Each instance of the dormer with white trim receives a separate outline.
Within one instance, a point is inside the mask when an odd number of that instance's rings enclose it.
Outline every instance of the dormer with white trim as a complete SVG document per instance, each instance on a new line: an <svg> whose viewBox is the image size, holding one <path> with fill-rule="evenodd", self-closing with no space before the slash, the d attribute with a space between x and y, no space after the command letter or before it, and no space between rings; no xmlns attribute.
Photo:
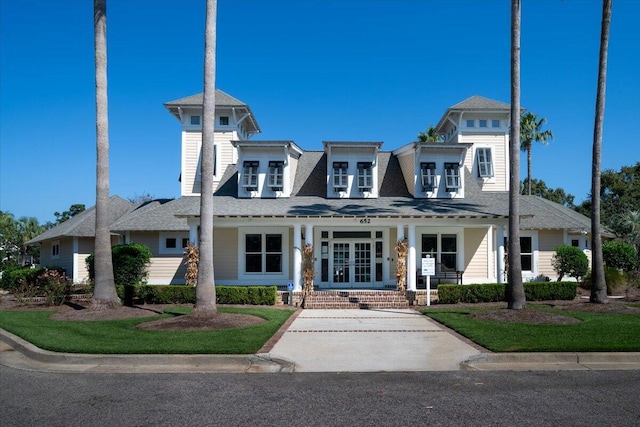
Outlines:
<svg viewBox="0 0 640 427"><path fill-rule="evenodd" d="M402 147L392 152L397 157L409 192L416 198L453 199L464 198L464 181L463 168L466 154L472 144L415 142Z"/></svg>
<svg viewBox="0 0 640 427"><path fill-rule="evenodd" d="M324 149L327 156L327 198L377 198L379 194L378 165L378 154L383 142L349 142L323 141Z"/></svg>
<svg viewBox="0 0 640 427"><path fill-rule="evenodd" d="M216 88L216 105L214 129L214 191L218 186L227 167L232 164L236 164L238 160L237 152L230 141L250 139L255 134L260 133L260 129L250 108L244 103ZM182 196L199 195L201 182L200 169L200 157L202 141L202 131L203 93L172 101L164 104L168 111L180 121L182 137L180 182Z"/></svg>
<svg viewBox="0 0 640 427"><path fill-rule="evenodd" d="M508 191L509 161L509 145L510 105L505 103L478 96L473 96L447 109L436 127L436 132L443 137L444 144L469 144L463 163L466 170L475 179L482 191Z"/></svg>
<svg viewBox="0 0 640 427"><path fill-rule="evenodd" d="M294 182L293 181L296 173L298 160L302 154L302 150L292 141L232 141L233 146L238 150L238 198L283 198L290 197Z"/></svg>

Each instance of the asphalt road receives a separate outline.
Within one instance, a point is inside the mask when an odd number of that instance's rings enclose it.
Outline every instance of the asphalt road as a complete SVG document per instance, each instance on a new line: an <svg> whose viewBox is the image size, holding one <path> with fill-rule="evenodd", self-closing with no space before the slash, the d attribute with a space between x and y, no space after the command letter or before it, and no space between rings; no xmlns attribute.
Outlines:
<svg viewBox="0 0 640 427"><path fill-rule="evenodd" d="M486 372L359 373L275 374L64 374L23 371L0 366L0 426L145 426L149 425L294 426L399 426L410 425L501 426L543 426L547 425L570 426L606 425L621 427L640 425L640 371Z"/></svg>

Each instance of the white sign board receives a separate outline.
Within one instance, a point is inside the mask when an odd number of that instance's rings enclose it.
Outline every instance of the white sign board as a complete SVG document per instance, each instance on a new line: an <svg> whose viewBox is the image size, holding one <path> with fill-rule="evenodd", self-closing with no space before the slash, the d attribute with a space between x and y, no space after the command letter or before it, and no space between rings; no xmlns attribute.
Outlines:
<svg viewBox="0 0 640 427"><path fill-rule="evenodd" d="M422 258L422 270L421 274L424 276L430 276L435 275L435 258Z"/></svg>

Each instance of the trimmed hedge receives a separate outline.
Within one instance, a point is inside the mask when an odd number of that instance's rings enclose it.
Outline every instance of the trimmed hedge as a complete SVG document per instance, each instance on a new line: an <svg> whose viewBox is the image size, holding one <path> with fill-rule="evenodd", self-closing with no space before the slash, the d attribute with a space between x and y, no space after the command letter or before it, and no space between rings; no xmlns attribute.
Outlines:
<svg viewBox="0 0 640 427"><path fill-rule="evenodd" d="M260 305L275 305L277 298L277 287L253 286L216 286L216 300L218 304L237 304ZM195 303L195 287L182 285L138 285L128 287L133 289L133 297L141 299L146 303L153 304L191 304ZM116 286L120 299L124 299L125 293L125 286Z"/></svg>
<svg viewBox="0 0 640 427"><path fill-rule="evenodd" d="M438 285L438 303L444 304L467 303L492 302L506 301L506 284L491 284L451 285ZM527 301L562 300L573 300L576 296L577 282L524 282L525 297Z"/></svg>

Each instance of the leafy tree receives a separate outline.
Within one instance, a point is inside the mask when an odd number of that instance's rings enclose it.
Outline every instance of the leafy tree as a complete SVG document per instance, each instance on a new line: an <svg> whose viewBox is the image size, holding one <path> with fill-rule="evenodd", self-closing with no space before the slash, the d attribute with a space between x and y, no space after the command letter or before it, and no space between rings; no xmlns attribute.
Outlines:
<svg viewBox="0 0 640 427"><path fill-rule="evenodd" d="M538 142L545 145L553 138L553 133L549 130L541 130L547 120L543 118L538 119L537 115L530 112L522 114L520 126L520 148L522 151L527 153L527 175L528 195L532 194L531 154L533 142Z"/></svg>
<svg viewBox="0 0 640 427"><path fill-rule="evenodd" d="M113 271L115 282L119 285L133 285L142 283L147 279L148 275L147 269L152 256L150 249L146 246L141 244L131 243L130 244L116 245L111 248L113 263ZM86 264L90 279L95 279L95 256L92 254L86 258Z"/></svg>
<svg viewBox="0 0 640 427"><path fill-rule="evenodd" d="M117 294L113 274L113 266L111 252L111 239L109 223L109 153L108 120L107 71L106 6L106 0L94 0L94 37L95 61L96 131L97 164L96 171L96 211L94 252L95 256L95 283L92 304L93 309L99 309L112 308L121 304Z"/></svg>
<svg viewBox="0 0 640 427"><path fill-rule="evenodd" d="M536 179L532 179L530 185L532 195L541 197L563 205L570 208L575 208L574 202L575 196L566 192L561 188L555 189L548 187L544 181ZM526 195L528 186L527 184L527 180L522 182L521 189L521 194Z"/></svg>
<svg viewBox="0 0 640 427"><path fill-rule="evenodd" d="M600 45L597 89L594 128L592 170L592 182L591 197L592 201L591 224L592 254L592 283L590 301L594 303L607 303L607 289L605 277L603 260L600 215L601 173L601 158L604 115L606 91L606 76L611 14L611 0L603 0L603 4Z"/></svg>
<svg viewBox="0 0 640 427"><path fill-rule="evenodd" d="M558 281L561 281L565 275L579 279L578 280L586 275L589 269L588 259L582 250L576 247L568 245L561 245L555 249L555 253L552 258L552 265L558 276Z"/></svg>
<svg viewBox="0 0 640 427"><path fill-rule="evenodd" d="M603 243L602 247L603 251L603 260L607 266L626 271L632 271L637 267L638 256L636 248L628 243L619 241L608 241Z"/></svg>
<svg viewBox="0 0 640 427"><path fill-rule="evenodd" d="M201 156L201 178L202 176L200 203L200 253L196 291L196 301L192 316L205 317L213 316L217 313L213 258L213 157L215 112L216 32L217 0L207 0L206 5L205 40L204 81L203 108L203 124Z"/></svg>
<svg viewBox="0 0 640 427"><path fill-rule="evenodd" d="M20 247L20 264L24 266L27 262L29 257L33 258L34 263L38 263L39 259L40 251L39 247L33 246L28 246L26 243L44 232L45 230L44 226L40 225L35 217L21 217L16 223L17 236Z"/></svg>
<svg viewBox="0 0 640 427"><path fill-rule="evenodd" d="M436 133L436 128L432 125L430 125L426 131L427 132L419 132L419 133L417 137L419 142L442 142L442 137Z"/></svg>
<svg viewBox="0 0 640 427"><path fill-rule="evenodd" d="M511 98L510 113L511 121L509 151L510 163L509 198L509 232L508 255L508 284L506 290L506 297L509 309L524 309L526 301L522 276L520 238L520 198L519 191L520 181L519 177L520 161L519 152L520 130L520 44L521 22L521 0L511 0Z"/></svg>
<svg viewBox="0 0 640 427"><path fill-rule="evenodd" d="M29 258L32 258L34 263L39 263L40 247L28 246L25 243L45 231L44 226L40 225L35 217L22 217L16 220L11 212L0 212L0 259L3 271L7 267L11 266L24 265L29 262Z"/></svg>
<svg viewBox="0 0 640 427"><path fill-rule="evenodd" d="M74 204L70 206L69 210L63 211L62 213L58 212L54 212L54 216L56 217L56 225L64 222L68 220L79 213L85 210L85 204Z"/></svg>

